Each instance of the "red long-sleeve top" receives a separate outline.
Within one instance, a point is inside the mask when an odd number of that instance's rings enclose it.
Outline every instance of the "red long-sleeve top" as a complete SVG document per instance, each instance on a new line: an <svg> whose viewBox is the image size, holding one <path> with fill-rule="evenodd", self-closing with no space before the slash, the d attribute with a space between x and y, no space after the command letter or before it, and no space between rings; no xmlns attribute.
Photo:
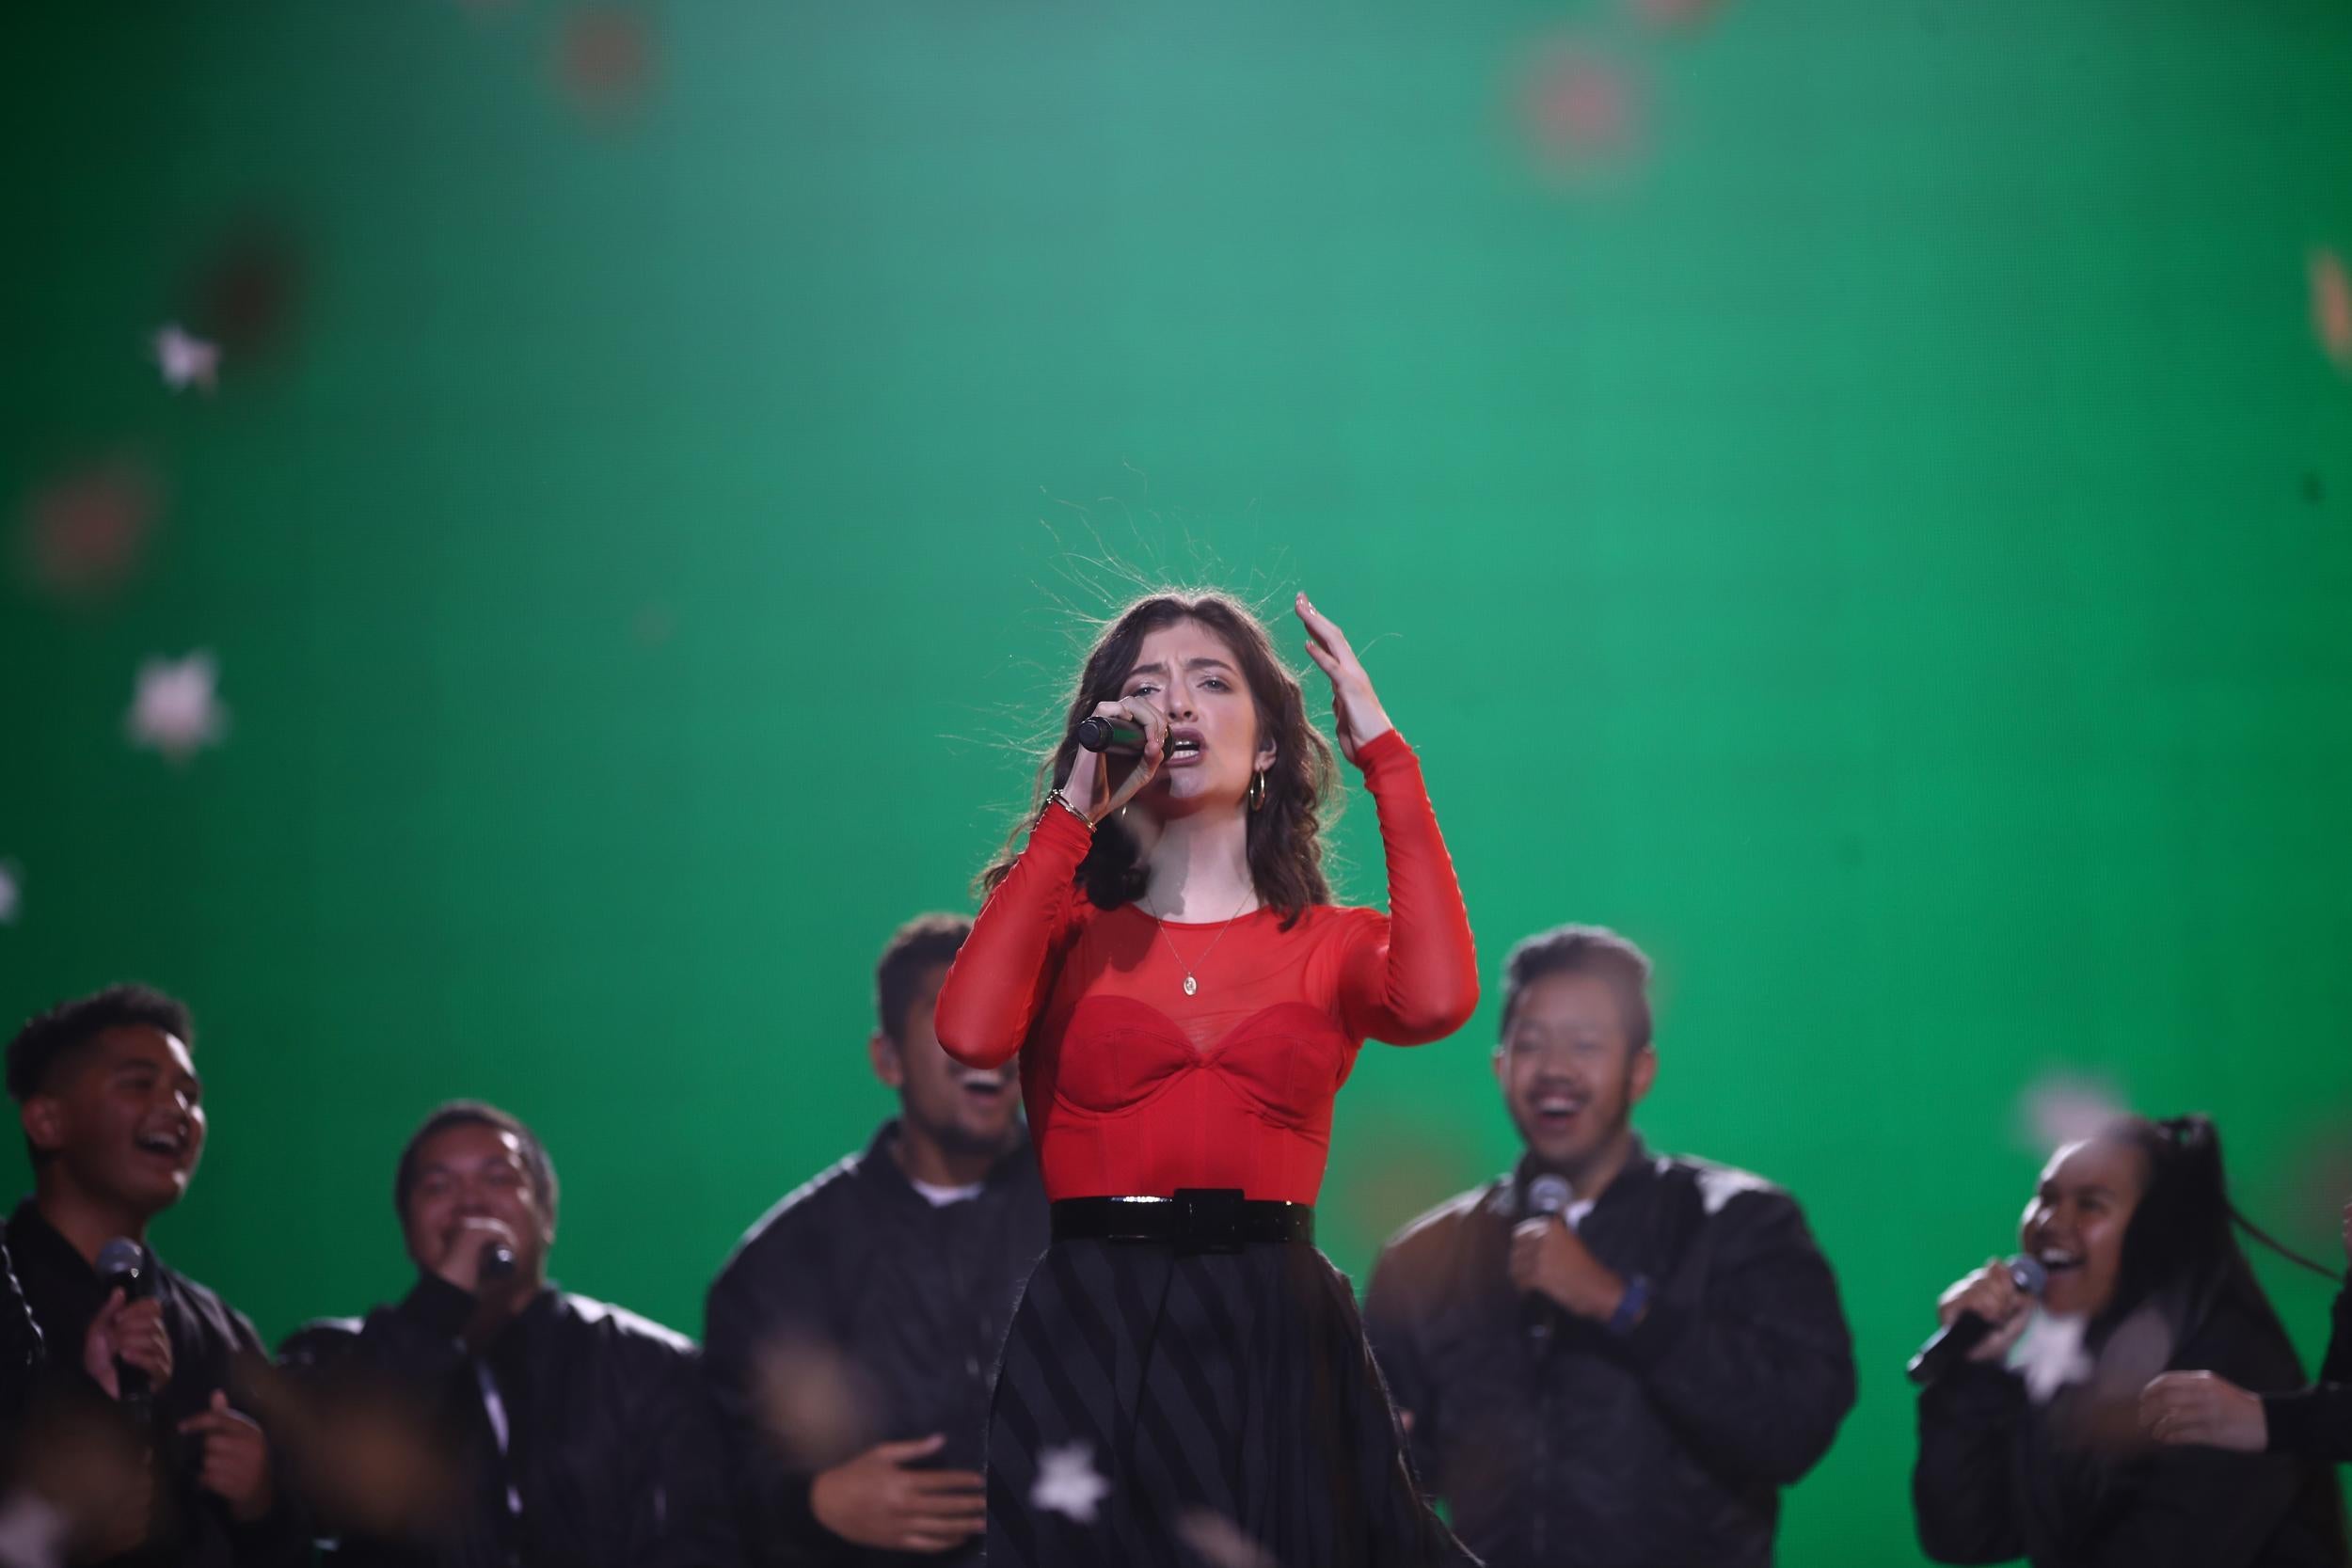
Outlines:
<svg viewBox="0 0 2352 1568"><path fill-rule="evenodd" d="M1286 931L1277 911L1262 908L1230 923L1157 922L1134 904L1100 911L1074 882L1091 835L1070 812L1046 810L1009 874L989 896L942 990L934 1013L938 1038L951 1055L971 1066L997 1066L1019 1051L1025 1106L1049 1197L1171 1195L1180 1187L1240 1188L1248 1198L1313 1203L1326 1169L1333 1102L1367 1037L1404 1046L1435 1040L1463 1026L1478 1002L1476 959L1467 912L1412 751L1392 729L1358 749L1375 804L1389 874L1391 911L1313 905ZM1198 980L1197 995L1182 990L1187 967Z"/></svg>

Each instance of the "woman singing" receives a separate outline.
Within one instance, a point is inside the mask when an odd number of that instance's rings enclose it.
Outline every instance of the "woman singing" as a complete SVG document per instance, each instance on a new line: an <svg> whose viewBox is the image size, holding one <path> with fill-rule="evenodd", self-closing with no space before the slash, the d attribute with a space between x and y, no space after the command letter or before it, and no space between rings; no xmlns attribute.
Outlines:
<svg viewBox="0 0 2352 1568"><path fill-rule="evenodd" d="M2004 1266L1993 1265L1954 1284L1939 1304L1946 1323L1971 1310L1997 1327L1972 1361L1921 1391L1914 1497L1919 1538L1930 1558L1948 1563L1994 1563L2024 1556L2037 1568L2339 1568L2347 1560L2340 1499L2327 1469L2305 1459L2148 1446L2137 1430L2140 1389L2161 1370L2209 1370L2259 1391L2294 1388L2304 1381L2293 1347L2235 1240L2217 1134L2201 1116L2159 1122L2126 1117L2053 1157L2023 1218L2021 1246L2047 1271L2041 1307L2060 1322L2081 1325L2077 1351L2064 1334L2020 1351L2021 1380L2002 1361L2027 1325L2032 1307Z"/></svg>
<svg viewBox="0 0 2352 1568"><path fill-rule="evenodd" d="M997 1066L1019 1052L1025 1101L1053 1212L1054 1241L1035 1268L1011 1325L993 1399L988 1445L987 1560L992 1568L1191 1564L1184 1535L1235 1530L1285 1568L1379 1568L1472 1561L1418 1497L1345 1282L1311 1244L1312 1206L1326 1167L1333 1101L1364 1038L1416 1044L1452 1034L1474 1010L1478 986L1469 922L1414 755L1390 721L1346 638L1300 594L1309 656L1330 680L1340 749L1362 772L1375 800L1390 881L1390 912L1332 905L1320 864L1319 818L1335 773L1328 746L1307 721L1301 689L1253 615L1222 595L1145 597L1097 641L1080 674L1060 743L1040 768L1038 807L1025 845L983 874L988 898L938 1000L936 1031L948 1053L973 1067ZM1138 726L1141 754L1124 768L1079 747L1078 726L1092 716Z"/></svg>

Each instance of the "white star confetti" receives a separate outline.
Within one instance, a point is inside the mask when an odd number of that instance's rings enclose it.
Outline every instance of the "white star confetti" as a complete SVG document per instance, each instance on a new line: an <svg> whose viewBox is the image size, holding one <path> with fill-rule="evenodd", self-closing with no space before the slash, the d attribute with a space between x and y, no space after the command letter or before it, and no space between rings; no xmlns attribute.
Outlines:
<svg viewBox="0 0 2352 1568"><path fill-rule="evenodd" d="M166 385L176 392L194 385L208 392L215 391L220 353L218 345L195 338L176 324L168 324L156 333L152 344Z"/></svg>
<svg viewBox="0 0 2352 1568"><path fill-rule="evenodd" d="M21 872L13 863L0 861L0 926L12 925L17 920L21 906Z"/></svg>
<svg viewBox="0 0 2352 1568"><path fill-rule="evenodd" d="M1030 1496L1032 1507L1061 1513L1081 1523L1094 1523L1100 1502L1109 1493L1110 1485L1092 1466L1090 1446L1083 1442L1047 1449L1041 1453L1041 1468Z"/></svg>
<svg viewBox="0 0 2352 1568"><path fill-rule="evenodd" d="M203 747L217 744L226 733L229 714L216 696L217 665L213 654L199 650L180 660L149 659L139 669L134 705L125 721L132 743L155 750L178 764Z"/></svg>
<svg viewBox="0 0 2352 1568"><path fill-rule="evenodd" d="M2058 1316L2037 1310L2026 1333L2010 1356L2010 1369L2024 1380L2030 1397L2037 1403L2045 1403L2067 1386L2089 1379L2094 1365L2084 1346L2085 1319L2079 1316Z"/></svg>

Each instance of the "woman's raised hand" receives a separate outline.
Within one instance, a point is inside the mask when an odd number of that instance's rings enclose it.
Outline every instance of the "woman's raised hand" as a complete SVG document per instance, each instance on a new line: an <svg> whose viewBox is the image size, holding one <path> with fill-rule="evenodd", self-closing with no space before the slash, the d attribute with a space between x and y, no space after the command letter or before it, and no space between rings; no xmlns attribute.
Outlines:
<svg viewBox="0 0 2352 1568"><path fill-rule="evenodd" d="M1097 825L1128 802L1158 773L1165 754L1168 721L1158 708L1138 695L1098 704L1090 716L1110 719L1128 719L1140 725L1146 733L1145 748L1114 789L1105 787L1110 760L1107 755L1078 749L1061 793L1071 805Z"/></svg>
<svg viewBox="0 0 2352 1568"><path fill-rule="evenodd" d="M1351 763L1358 761L1360 747L1394 727L1385 712L1359 660L1338 625L1316 610L1302 590L1296 596L1295 609L1309 634L1308 655L1331 681L1336 731L1340 748Z"/></svg>

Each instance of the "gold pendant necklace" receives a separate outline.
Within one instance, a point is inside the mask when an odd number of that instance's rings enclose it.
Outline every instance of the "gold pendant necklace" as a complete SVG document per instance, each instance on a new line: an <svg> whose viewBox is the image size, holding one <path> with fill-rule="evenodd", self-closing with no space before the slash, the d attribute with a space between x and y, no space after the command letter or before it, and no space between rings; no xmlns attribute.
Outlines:
<svg viewBox="0 0 2352 1568"><path fill-rule="evenodd" d="M1199 987L1193 967L1185 964L1167 930L1165 922L1138 899L1138 904L1152 920L1159 934L1180 969L1184 971L1183 992L1189 997L1197 994ZM1225 934L1254 899L1254 889L1222 926L1207 950L1202 953L1200 962L1204 964Z"/></svg>

